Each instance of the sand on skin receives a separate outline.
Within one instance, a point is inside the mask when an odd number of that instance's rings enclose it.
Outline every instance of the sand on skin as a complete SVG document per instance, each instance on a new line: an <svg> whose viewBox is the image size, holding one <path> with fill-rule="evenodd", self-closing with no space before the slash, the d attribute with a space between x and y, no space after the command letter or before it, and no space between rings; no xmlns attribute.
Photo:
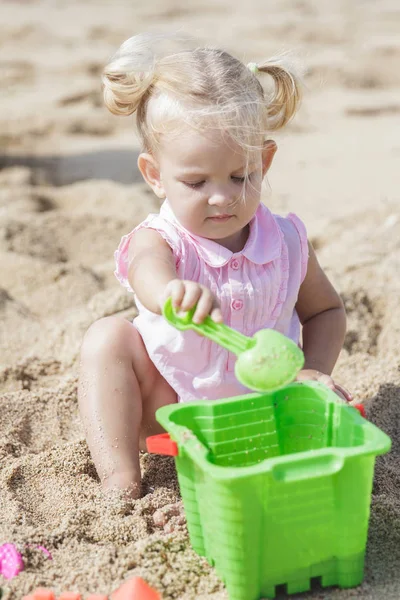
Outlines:
<svg viewBox="0 0 400 600"><path fill-rule="evenodd" d="M348 336L334 375L367 407L368 417L393 437L393 452L377 460L365 581L358 590L319 590L300 598L391 600L400 597L400 401L400 320L399 316L400 228L399 203L400 48L398 33L400 20L396 1L333 3L323 0L226 2L192 2L185 8L173 0L136 4L121 0L118 5L71 1L66 5L48 0L2 3L0 72L4 83L0 115L0 327L1 350L0 385L0 543L12 541L23 549L27 570L10 582L0 579L6 600L17 600L36 587L109 593L131 575L140 575L163 592L164 598L228 600L226 591L212 568L191 550L185 526L175 523L174 533L155 529L152 516L157 509L179 498L172 459L143 455L144 497L131 505L117 495L103 496L84 440L77 409L76 391L79 347L85 330L95 319L115 313L132 319L136 312L131 299L113 277L113 253L121 237L160 205L141 182L134 164L138 145L132 133L132 120L113 117L102 106L99 77L103 64L122 41L134 33L156 26L163 30L183 27L250 62L291 47L301 51L309 70L304 104L298 117L285 132L276 136L279 149L269 180L273 192L268 204L278 213L296 212L306 223L320 260L345 300L349 318ZM44 544L53 554L53 562L36 550L24 546L28 543Z"/></svg>

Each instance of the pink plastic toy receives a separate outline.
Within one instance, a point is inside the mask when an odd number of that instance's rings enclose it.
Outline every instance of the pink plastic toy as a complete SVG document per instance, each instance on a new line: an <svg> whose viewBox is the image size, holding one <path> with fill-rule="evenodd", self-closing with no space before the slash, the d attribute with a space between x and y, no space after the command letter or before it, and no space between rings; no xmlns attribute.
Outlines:
<svg viewBox="0 0 400 600"><path fill-rule="evenodd" d="M6 579L10 579L14 577L20 573L24 568L24 564L20 553L17 549L15 545L10 543L7 543L0 546L0 572Z"/></svg>
<svg viewBox="0 0 400 600"><path fill-rule="evenodd" d="M0 574L4 576L6 579L10 579L18 575L24 568L24 563L21 554L15 545L11 543L6 543L0 546ZM31 547L39 549L44 553L46 557L52 560L52 557L49 551L43 546L34 544L26 544L26 547Z"/></svg>
<svg viewBox="0 0 400 600"><path fill-rule="evenodd" d="M42 551L48 559L52 560L52 556L51 554L44 546L32 544L25 544L25 546L31 548L35 548Z"/></svg>

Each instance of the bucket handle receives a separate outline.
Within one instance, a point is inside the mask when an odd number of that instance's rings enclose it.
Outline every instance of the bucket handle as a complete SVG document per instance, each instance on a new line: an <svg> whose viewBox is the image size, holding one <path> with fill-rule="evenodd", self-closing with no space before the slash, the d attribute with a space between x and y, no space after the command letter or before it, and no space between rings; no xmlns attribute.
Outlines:
<svg viewBox="0 0 400 600"><path fill-rule="evenodd" d="M289 463L275 464L271 470L271 474L276 481L285 482L291 482L315 478L316 477L331 475L337 472L343 467L344 461L343 457L336 454L329 453L324 455L310 456L294 459Z"/></svg>
<svg viewBox="0 0 400 600"><path fill-rule="evenodd" d="M146 443L147 449L149 453L165 455L172 456L178 456L179 452L177 443L171 439L169 433L157 434L159 435L150 436L146 438Z"/></svg>

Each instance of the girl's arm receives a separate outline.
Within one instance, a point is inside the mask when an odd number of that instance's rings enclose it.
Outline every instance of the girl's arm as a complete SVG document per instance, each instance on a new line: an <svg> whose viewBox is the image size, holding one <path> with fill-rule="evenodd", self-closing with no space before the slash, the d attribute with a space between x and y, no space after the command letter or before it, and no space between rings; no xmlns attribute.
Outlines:
<svg viewBox="0 0 400 600"><path fill-rule="evenodd" d="M303 350L305 357L304 370L314 370L322 374L330 375L334 367L343 345L346 329L346 316L342 301L318 263L313 247L309 241L309 258L306 276L300 288L296 309L303 327Z"/></svg>
<svg viewBox="0 0 400 600"><path fill-rule="evenodd" d="M131 287L135 292L139 300L148 310L160 315L165 301L170 296L176 309L187 311L196 305L197 307L193 316L194 322L201 323L208 314L217 322L223 322L222 312L218 301L207 287L196 282L181 280L177 277L174 255L169 245L157 231L151 229L143 228L135 232L130 241L128 255L129 266L128 271L128 279Z"/></svg>
<svg viewBox="0 0 400 600"><path fill-rule="evenodd" d="M142 304L149 310L154 313L161 314L160 299L168 283L177 278L174 256L170 247L167 243L157 231L147 228L143 228L135 232L130 241L128 256L129 263L128 274L128 281Z"/></svg>

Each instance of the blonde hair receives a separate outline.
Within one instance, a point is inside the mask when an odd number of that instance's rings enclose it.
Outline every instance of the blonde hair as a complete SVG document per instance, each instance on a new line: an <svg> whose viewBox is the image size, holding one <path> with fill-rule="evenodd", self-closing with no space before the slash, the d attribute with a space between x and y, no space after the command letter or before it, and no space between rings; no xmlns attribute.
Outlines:
<svg viewBox="0 0 400 600"><path fill-rule="evenodd" d="M301 91L299 78L290 67L285 66L285 60L271 59L257 65L256 73L226 51L208 47L199 47L194 39L186 36L155 34L139 34L126 40L105 68L102 76L105 104L112 113L118 115L130 115L136 112L136 122L145 152L155 152L160 136L172 122L182 121L200 129L211 125L227 133L244 148L255 147L254 141L286 125L297 111L301 98ZM262 74L269 75L273 90L265 90L257 77Z"/></svg>

